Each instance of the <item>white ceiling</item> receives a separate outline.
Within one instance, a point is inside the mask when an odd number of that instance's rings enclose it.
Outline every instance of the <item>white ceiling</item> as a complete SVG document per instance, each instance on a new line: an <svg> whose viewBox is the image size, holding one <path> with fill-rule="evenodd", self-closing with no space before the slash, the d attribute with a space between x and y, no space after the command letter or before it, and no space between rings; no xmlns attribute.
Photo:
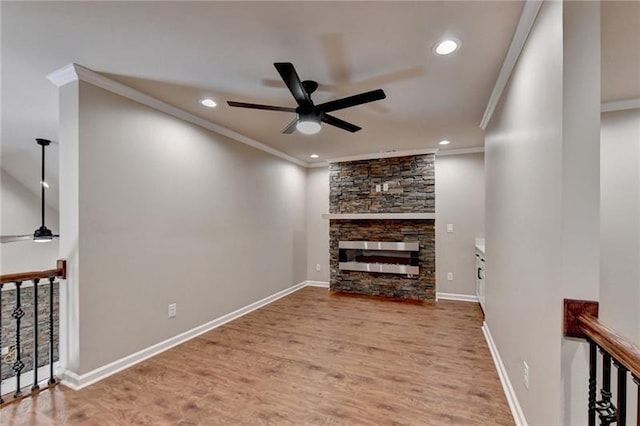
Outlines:
<svg viewBox="0 0 640 426"><path fill-rule="evenodd" d="M402 150L438 147L437 142L443 138L453 141L448 150L483 146L483 136L479 124L522 10L523 1L415 2L164 2L1 2L2 168L37 192L39 153L34 137L58 138L57 90L44 76L72 61L307 162L312 152L320 155L319 160L395 149ZM226 107L227 100L290 106L296 105L272 64L276 61L293 62L302 78L319 81L321 88L312 96L316 103L383 87L388 99L333 113L364 128L355 135L326 125L317 136L281 135L281 131L293 118L293 114ZM604 12L614 6L603 5L603 43L607 42L608 27L620 29L620 18L637 39L637 3L620 12ZM435 57L430 48L445 35L461 39L462 48L449 57ZM52 205L56 206L57 145L48 150ZM625 92L625 81L606 86L609 71L603 66L603 99L610 100ZM220 106L207 110L196 102L205 95L214 97Z"/></svg>

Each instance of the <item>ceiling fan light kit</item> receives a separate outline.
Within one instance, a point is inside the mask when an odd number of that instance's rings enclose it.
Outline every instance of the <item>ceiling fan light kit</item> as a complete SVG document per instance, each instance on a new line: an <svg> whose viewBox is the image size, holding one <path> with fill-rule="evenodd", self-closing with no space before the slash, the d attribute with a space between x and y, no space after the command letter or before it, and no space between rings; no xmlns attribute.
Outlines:
<svg viewBox="0 0 640 426"><path fill-rule="evenodd" d="M312 114L301 116L298 117L296 125L296 129L301 133L306 135L310 135L317 134L321 129L320 121L316 117L316 116Z"/></svg>
<svg viewBox="0 0 640 426"><path fill-rule="evenodd" d="M52 231L45 226L43 225L34 231L33 240L35 242L41 243L46 242L52 241L54 237Z"/></svg>
<svg viewBox="0 0 640 426"><path fill-rule="evenodd" d="M297 108L256 104L232 101L227 102L229 106L253 109L287 112L295 112L297 116L281 133L290 134L297 130L301 133L308 135L318 133L321 129L321 122L328 124L353 133L358 131L362 128L329 114L331 112L387 98L384 91L379 89L315 105L311 98L311 94L317 90L318 86L317 82L310 80L301 81L293 65L287 62L283 63L273 63L276 69L298 104Z"/></svg>
<svg viewBox="0 0 640 426"><path fill-rule="evenodd" d="M41 220L42 218L41 226L32 233L34 234L1 236L0 241L2 243L6 243L27 240L33 240L34 242L43 243L52 241L55 238L59 238L59 235L54 234L45 224L45 190L50 186L46 183L45 176L45 150L46 146L50 145L51 141L46 139L37 138L36 140L37 144L41 146L42 151L41 172L42 172L40 184L41 188Z"/></svg>

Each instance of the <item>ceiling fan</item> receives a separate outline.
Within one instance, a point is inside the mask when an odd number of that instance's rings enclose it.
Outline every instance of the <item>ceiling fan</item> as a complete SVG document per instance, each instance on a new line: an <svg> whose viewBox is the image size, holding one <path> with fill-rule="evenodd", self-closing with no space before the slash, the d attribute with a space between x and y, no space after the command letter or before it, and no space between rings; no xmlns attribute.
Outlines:
<svg viewBox="0 0 640 426"><path fill-rule="evenodd" d="M316 134L321 128L320 121L353 133L359 131L360 127L329 114L331 112L387 98L384 91L379 89L323 103L315 106L310 96L318 87L318 83L310 80L301 81L293 65L287 62L275 62L275 67L299 106L295 108L230 101L227 102L229 106L254 109L289 112L295 112L297 116L281 133L290 134L297 130L304 134Z"/></svg>
<svg viewBox="0 0 640 426"><path fill-rule="evenodd" d="M42 161L41 166L42 176L40 184L41 186L41 226L34 231L33 234L0 236L0 243L7 243L25 240L32 240L35 242L49 242L55 238L59 238L59 235L55 235L45 224L45 191L48 186L45 180L45 147L49 145L52 142L50 140L37 138L36 141L42 148Z"/></svg>

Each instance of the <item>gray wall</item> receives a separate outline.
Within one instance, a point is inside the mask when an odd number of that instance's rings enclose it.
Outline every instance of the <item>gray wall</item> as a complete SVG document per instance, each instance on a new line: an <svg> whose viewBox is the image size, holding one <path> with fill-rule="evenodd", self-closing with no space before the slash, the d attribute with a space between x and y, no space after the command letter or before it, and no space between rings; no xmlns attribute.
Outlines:
<svg viewBox="0 0 640 426"><path fill-rule="evenodd" d="M487 130L485 145L486 201L486 320L528 423L533 425L586 424L586 344L562 339L562 301L563 297L596 298L598 293L599 185L599 4L579 2L544 2ZM523 378L523 361L529 365L529 389L525 388Z"/></svg>
<svg viewBox="0 0 640 426"><path fill-rule="evenodd" d="M320 168L308 168L307 175L306 197L307 225L307 279L313 281L329 282L329 219L321 219L321 215L329 212L329 172L327 167ZM320 271L315 270L318 263L320 266Z"/></svg>
<svg viewBox="0 0 640 426"><path fill-rule="evenodd" d="M600 317L603 321L640 345L640 109L622 111L602 114L601 145L601 259Z"/></svg>
<svg viewBox="0 0 640 426"><path fill-rule="evenodd" d="M436 282L437 292L470 295L475 295L475 238L484 237L484 216L485 212L484 201L484 153L457 155L437 155L435 163L436 181L435 189L436 193ZM446 224L453 224L454 233L446 233ZM447 272L452 272L454 276L453 281L447 281Z"/></svg>
<svg viewBox="0 0 640 426"><path fill-rule="evenodd" d="M21 235L33 233L41 224L41 206L40 197L32 192L9 174L2 170L0 177L0 235ZM22 241L4 244L0 244L1 274L51 269L55 268L58 257L58 241L54 240L48 243L35 243L31 241ZM58 233L58 212L46 205L46 224L54 233ZM40 167L34 169L34 179L39 180Z"/></svg>
<svg viewBox="0 0 640 426"><path fill-rule="evenodd" d="M70 291L77 299L70 296L68 309L79 318L77 341L77 353L69 351L69 365L74 373L82 374L207 322L306 279L305 198L305 169L88 84L81 82L79 86L78 147L77 175L78 227L76 250L77 268L70 280ZM73 138L73 123L70 131L61 131L61 162L74 162L73 140L66 148L64 137ZM72 190L74 175L61 175L61 186ZM177 302L177 318L167 319L167 306ZM73 121L62 109L75 109L62 99L61 116ZM66 241L65 250L74 250L73 245ZM68 213L62 203L61 215Z"/></svg>

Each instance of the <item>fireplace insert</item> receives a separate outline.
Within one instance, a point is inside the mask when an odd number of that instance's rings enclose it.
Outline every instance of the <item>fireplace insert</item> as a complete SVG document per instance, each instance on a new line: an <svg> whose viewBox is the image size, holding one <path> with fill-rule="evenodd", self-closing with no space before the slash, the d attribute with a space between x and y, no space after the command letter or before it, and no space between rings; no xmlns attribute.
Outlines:
<svg viewBox="0 0 640 426"><path fill-rule="evenodd" d="M339 269L343 270L360 271L380 273L391 273L413 275L417 275L419 271L419 242L415 241L409 242L352 241L339 241Z"/></svg>

